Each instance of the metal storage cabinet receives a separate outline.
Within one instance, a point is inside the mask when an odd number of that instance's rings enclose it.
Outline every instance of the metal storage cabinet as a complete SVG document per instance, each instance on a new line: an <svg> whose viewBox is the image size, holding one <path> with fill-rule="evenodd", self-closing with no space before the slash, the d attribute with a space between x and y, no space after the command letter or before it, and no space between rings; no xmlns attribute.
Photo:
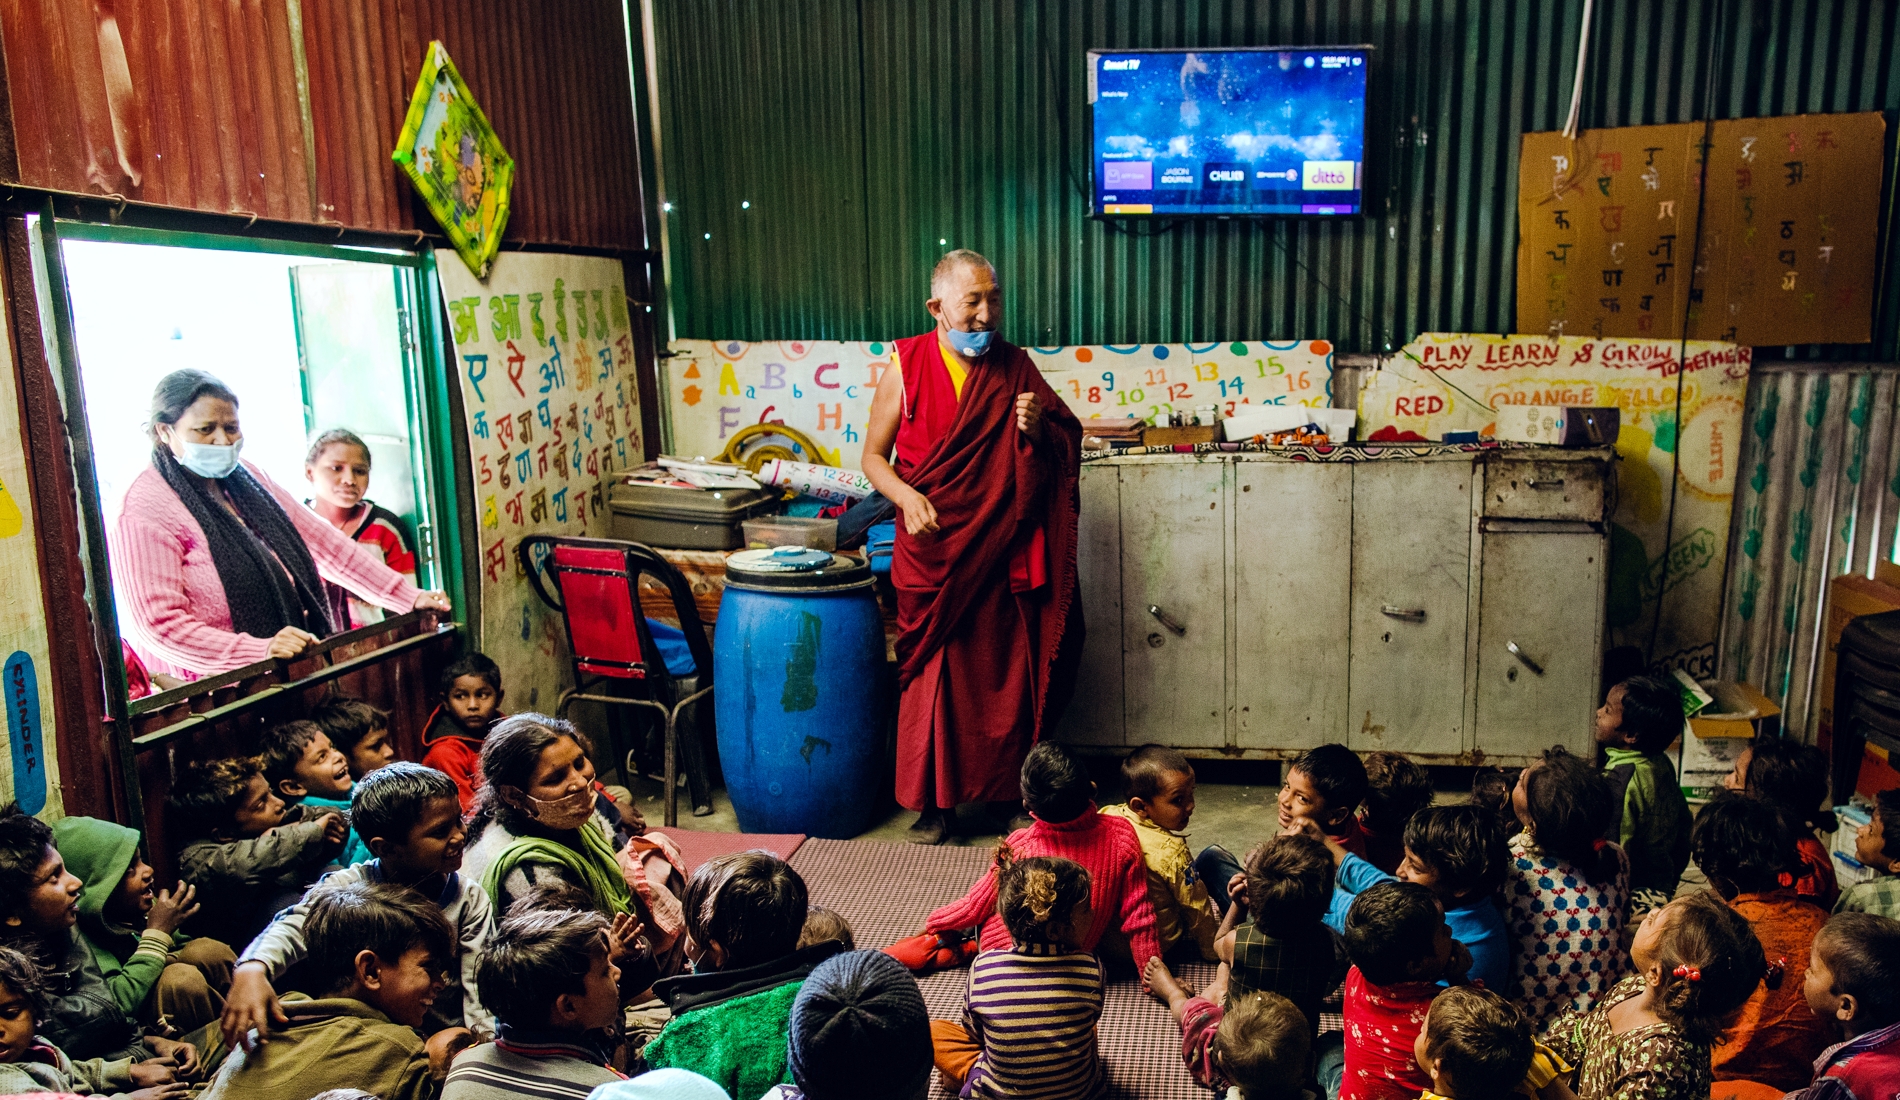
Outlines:
<svg viewBox="0 0 1900 1100"><path fill-rule="evenodd" d="M1343 652L1331 643L1345 632L1350 613L1352 557L1339 552L1342 537L1352 529L1353 470L1345 464L1265 463L1230 463L1235 483L1234 567L1231 582L1235 627L1230 646L1234 744L1244 750L1300 750L1333 740L1347 724L1348 683Z"/></svg>
<svg viewBox="0 0 1900 1100"><path fill-rule="evenodd" d="M1465 749L1465 663L1467 608L1470 591L1470 463L1381 461L1353 465L1351 615L1349 640L1350 727L1344 742L1358 752L1385 749L1424 755Z"/></svg>
<svg viewBox="0 0 1900 1100"><path fill-rule="evenodd" d="M1428 762L1524 761L1555 742L1587 750L1601 654L1607 557L1604 498L1612 452L1511 449L1349 462L1305 462L1280 453L1127 456L1088 462L1081 472L1080 596L1088 630L1078 691L1057 736L1105 752L1153 741L1209 756L1286 757L1325 741L1341 741L1359 750L1394 749Z"/></svg>

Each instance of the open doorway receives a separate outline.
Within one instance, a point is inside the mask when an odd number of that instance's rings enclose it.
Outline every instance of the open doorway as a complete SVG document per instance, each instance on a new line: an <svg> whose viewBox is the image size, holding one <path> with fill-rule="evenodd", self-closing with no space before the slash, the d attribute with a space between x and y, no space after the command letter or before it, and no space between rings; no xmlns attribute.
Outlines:
<svg viewBox="0 0 1900 1100"><path fill-rule="evenodd" d="M159 380L187 368L209 373L231 393L241 424L241 458L267 497L274 485L292 530L316 515L380 564L427 590L442 587L428 453L430 430L413 315L422 290L419 258L408 253L295 245L60 223L59 253L100 509L132 697L260 660L205 658L197 668L166 642L191 610L173 607L161 623L145 612L152 602L128 590L126 578L173 577L186 586L193 565L191 539L202 538L228 560L232 540L254 535L261 562L284 564L292 594L311 590L267 530L236 509L243 526L220 547L203 524L184 523L178 560L149 564L150 548L119 527L129 499L165 486L147 429ZM330 634L374 623L397 608L334 583L326 567L320 581L320 620ZM200 568L213 556L199 549Z"/></svg>

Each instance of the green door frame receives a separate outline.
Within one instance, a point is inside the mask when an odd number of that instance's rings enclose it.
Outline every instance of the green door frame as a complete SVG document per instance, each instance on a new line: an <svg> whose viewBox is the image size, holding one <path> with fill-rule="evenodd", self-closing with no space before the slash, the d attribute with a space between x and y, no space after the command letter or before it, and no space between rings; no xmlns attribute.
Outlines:
<svg viewBox="0 0 1900 1100"><path fill-rule="evenodd" d="M105 550L104 517L93 466L90 426L84 414L83 387L60 242L72 240L273 254L386 265L393 270L403 320L405 384L417 399L412 468L419 479L417 502L426 506L427 524L418 524L418 551L457 610L466 616L474 611L465 571L464 525L459 514L453 443L456 437L449 387L453 380L444 353L439 286L433 252L373 249L54 219L51 204L35 223L40 246L34 257L41 309L49 317L48 342L62 390L87 551L85 565L107 690L107 712L118 732L116 740L134 821L143 821L125 694L125 675Z"/></svg>

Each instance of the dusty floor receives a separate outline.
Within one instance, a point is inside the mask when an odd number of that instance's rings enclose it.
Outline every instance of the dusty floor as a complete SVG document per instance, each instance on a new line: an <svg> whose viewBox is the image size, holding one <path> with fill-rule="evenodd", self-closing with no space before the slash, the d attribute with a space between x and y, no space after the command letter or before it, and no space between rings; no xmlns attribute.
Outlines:
<svg viewBox="0 0 1900 1100"><path fill-rule="evenodd" d="M1280 766L1277 762L1197 761L1196 808L1189 828L1189 845L1196 851L1209 844L1220 844L1239 854L1274 831ZM722 787L713 793L714 813L705 817L693 817L682 791L680 828L734 833L742 830ZM959 834L948 843L991 847L999 838L997 827L979 805L962 807ZM916 815L893 805L881 821L857 839L897 842L904 840ZM1432 768L1439 803L1461 801L1469 796L1471 769ZM1108 758L1089 758L1103 804L1120 800L1118 762ZM663 814L660 784L648 781L636 788L642 810L650 823L660 824Z"/></svg>

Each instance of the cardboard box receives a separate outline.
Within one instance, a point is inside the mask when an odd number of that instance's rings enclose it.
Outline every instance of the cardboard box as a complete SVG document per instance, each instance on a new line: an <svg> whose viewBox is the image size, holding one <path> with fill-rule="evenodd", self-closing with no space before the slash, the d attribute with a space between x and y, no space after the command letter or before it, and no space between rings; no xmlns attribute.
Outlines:
<svg viewBox="0 0 1900 1100"><path fill-rule="evenodd" d="M1153 427L1143 430L1142 443L1148 447L1212 443L1220 437L1218 426Z"/></svg>
<svg viewBox="0 0 1900 1100"><path fill-rule="evenodd" d="M1757 733L1761 720L1780 715L1779 705L1748 684L1712 681L1703 685L1715 698L1715 702L1695 717L1689 718L1678 761L1679 784L1688 797L1708 797L1721 787L1742 752Z"/></svg>

